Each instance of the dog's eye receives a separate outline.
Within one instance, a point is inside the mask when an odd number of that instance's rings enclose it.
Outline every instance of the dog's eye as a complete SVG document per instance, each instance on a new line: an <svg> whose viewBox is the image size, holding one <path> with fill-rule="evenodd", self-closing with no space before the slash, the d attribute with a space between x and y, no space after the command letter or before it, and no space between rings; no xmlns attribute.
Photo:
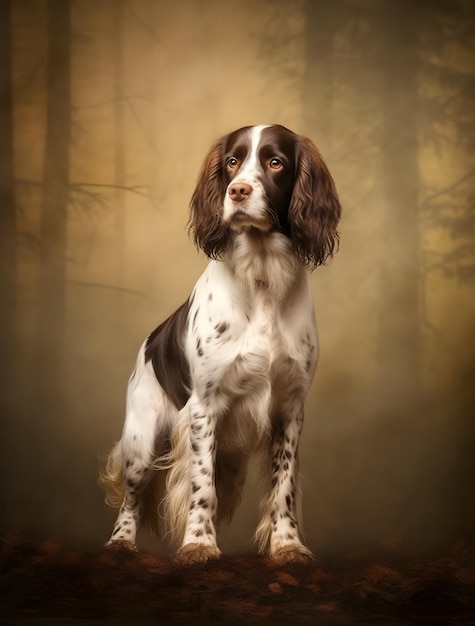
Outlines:
<svg viewBox="0 0 475 626"><path fill-rule="evenodd" d="M226 166L231 169L235 169L237 167L238 163L238 162L237 158L233 157L229 157L226 162Z"/></svg>
<svg viewBox="0 0 475 626"><path fill-rule="evenodd" d="M274 170L278 170L282 169L283 165L283 163L280 158L274 157L267 163L269 168Z"/></svg>

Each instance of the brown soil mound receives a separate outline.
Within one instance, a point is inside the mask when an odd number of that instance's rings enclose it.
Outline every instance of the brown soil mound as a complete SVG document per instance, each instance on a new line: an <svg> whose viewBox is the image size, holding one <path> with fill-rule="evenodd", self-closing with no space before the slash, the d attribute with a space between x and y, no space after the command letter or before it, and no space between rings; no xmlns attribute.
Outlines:
<svg viewBox="0 0 475 626"><path fill-rule="evenodd" d="M391 555L371 559L361 556L326 560L308 564L278 566L257 555L225 557L203 564L183 567L171 559L148 552L132 553L122 550L82 551L64 546L53 540L33 541L22 535L8 535L1 539L0 566L0 624L66 625L114 624L118 625L163 624L323 624L382 624L397 626L401 624L464 625L475 624L474 572L469 566L468 551L464 545L457 546L450 558L427 559L423 560Z"/></svg>

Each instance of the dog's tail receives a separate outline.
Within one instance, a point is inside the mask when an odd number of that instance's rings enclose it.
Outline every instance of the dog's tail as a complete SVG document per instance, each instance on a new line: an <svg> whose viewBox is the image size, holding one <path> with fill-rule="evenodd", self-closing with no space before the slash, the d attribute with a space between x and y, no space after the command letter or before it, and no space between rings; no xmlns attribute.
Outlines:
<svg viewBox="0 0 475 626"><path fill-rule="evenodd" d="M123 466L121 442L119 441L114 446L106 459L103 468L100 469L98 481L99 485L105 492L105 503L110 507L118 510L121 506L125 495ZM152 533L158 538L160 534L159 520L160 516L159 511L165 490L166 470L160 469L155 469L155 463L149 480L139 496L143 509L142 514L141 527L148 527Z"/></svg>
<svg viewBox="0 0 475 626"><path fill-rule="evenodd" d="M105 501L108 506L115 509L119 509L123 501L125 493L124 485L123 468L121 450L121 445L120 441L116 443L106 459L104 467L100 469L98 481L99 485L105 492Z"/></svg>

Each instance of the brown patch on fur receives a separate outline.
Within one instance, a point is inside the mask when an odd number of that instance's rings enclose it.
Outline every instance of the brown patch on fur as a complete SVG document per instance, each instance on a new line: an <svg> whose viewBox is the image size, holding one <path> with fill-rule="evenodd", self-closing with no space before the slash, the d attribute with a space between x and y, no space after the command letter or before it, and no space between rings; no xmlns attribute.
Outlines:
<svg viewBox="0 0 475 626"><path fill-rule="evenodd" d="M189 365L186 359L181 342L185 334L190 304L189 299L184 304L150 334L147 340L145 351L145 362L151 361L157 380L177 409L181 409L186 403L190 394L189 390L191 383Z"/></svg>

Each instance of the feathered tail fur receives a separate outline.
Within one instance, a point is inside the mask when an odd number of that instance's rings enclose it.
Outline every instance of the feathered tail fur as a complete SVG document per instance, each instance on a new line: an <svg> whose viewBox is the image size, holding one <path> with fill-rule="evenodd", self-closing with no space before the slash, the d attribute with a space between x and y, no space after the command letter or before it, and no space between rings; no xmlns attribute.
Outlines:
<svg viewBox="0 0 475 626"><path fill-rule="evenodd" d="M152 534L159 538L161 534L160 522L161 516L160 512L161 504L164 496L167 471L162 465L160 469L155 469L159 461L155 461L154 468L150 470L150 477L139 496L142 507L142 514L141 525L149 528ZM125 496L123 462L120 440L114 446L107 458L104 467L100 472L98 480L99 485L105 492L105 504L114 509L120 509Z"/></svg>

